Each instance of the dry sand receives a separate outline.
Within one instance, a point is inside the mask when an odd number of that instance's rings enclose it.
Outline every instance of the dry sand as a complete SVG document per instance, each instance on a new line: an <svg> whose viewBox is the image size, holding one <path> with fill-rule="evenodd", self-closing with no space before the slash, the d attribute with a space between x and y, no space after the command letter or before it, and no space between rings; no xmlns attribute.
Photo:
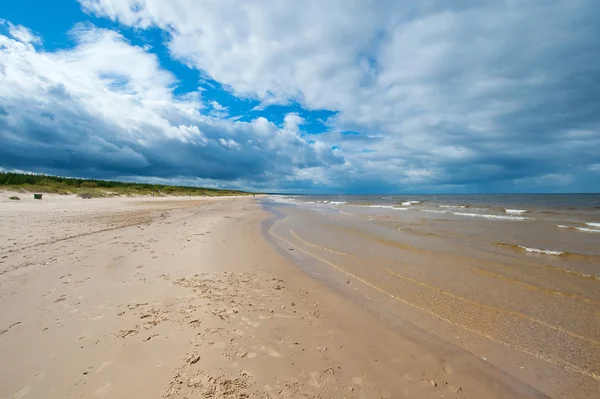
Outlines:
<svg viewBox="0 0 600 399"><path fill-rule="evenodd" d="M269 216L253 198L170 199L101 199L83 200L73 197L44 196L44 200L9 201L3 192L0 201L0 398L332 398L502 398L541 397L534 390L517 383L471 355L441 346L435 350L403 335L334 290L304 274L264 238L260 223Z"/></svg>

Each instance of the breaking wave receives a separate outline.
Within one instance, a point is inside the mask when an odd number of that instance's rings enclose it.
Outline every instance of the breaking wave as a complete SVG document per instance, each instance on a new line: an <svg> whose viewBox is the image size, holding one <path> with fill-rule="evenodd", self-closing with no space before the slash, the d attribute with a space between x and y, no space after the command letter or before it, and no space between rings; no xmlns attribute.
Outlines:
<svg viewBox="0 0 600 399"><path fill-rule="evenodd" d="M596 233L600 233L600 229L589 228L583 227L570 226L564 225L560 225L560 223L557 227L565 229L576 230L586 232Z"/></svg>
<svg viewBox="0 0 600 399"><path fill-rule="evenodd" d="M512 220L529 220L529 218L528 217L518 216L509 216L497 215L483 214L471 213L453 212L453 214L461 216L475 217L479 217L491 219Z"/></svg>
<svg viewBox="0 0 600 399"><path fill-rule="evenodd" d="M561 251L541 249L519 245L504 243L496 243L496 245L509 248L518 251L523 251L531 253L550 255L557 256L567 255L566 251Z"/></svg>
<svg viewBox="0 0 600 399"><path fill-rule="evenodd" d="M386 209L403 210L407 210L406 208L402 208L394 206L388 205L362 205L364 206L372 208L382 208Z"/></svg>
<svg viewBox="0 0 600 399"><path fill-rule="evenodd" d="M559 256L564 254L564 251L542 250L544 249L533 248L522 246L519 245L518 247L523 250L527 252L543 254L550 255Z"/></svg>
<svg viewBox="0 0 600 399"><path fill-rule="evenodd" d="M295 204L298 202L293 198L286 196L276 195L272 195L268 197L269 200L280 203Z"/></svg>

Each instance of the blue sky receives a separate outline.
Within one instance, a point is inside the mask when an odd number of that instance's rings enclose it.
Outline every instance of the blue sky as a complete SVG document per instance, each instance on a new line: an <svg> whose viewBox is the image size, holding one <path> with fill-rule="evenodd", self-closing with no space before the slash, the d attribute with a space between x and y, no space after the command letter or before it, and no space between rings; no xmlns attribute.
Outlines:
<svg viewBox="0 0 600 399"><path fill-rule="evenodd" d="M600 4L591 0L426 1L345 0L290 2L259 0L249 2L194 0L4 0L0 5L0 165L2 169L75 176L289 192L325 193L480 192L600 192L600 40Z"/></svg>

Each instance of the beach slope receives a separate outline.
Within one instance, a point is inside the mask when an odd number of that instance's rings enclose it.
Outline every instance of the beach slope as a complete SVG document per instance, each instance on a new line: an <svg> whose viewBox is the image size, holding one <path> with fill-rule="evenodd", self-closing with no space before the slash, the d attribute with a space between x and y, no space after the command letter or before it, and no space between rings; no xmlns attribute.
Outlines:
<svg viewBox="0 0 600 399"><path fill-rule="evenodd" d="M266 239L264 222L270 215L262 209L257 199L247 198L191 199L91 199L49 197L41 201L0 202L0 398L295 398L299 397L318 398L499 398L544 397L532 389L494 370L469 354L430 348L403 336L364 308L299 270L281 251L289 251L292 260L294 248L276 248Z"/></svg>

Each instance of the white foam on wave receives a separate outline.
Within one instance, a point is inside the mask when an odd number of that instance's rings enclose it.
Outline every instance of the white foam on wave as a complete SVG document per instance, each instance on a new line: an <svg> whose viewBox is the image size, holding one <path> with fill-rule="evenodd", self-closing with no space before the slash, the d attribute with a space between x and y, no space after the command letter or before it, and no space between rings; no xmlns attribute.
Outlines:
<svg viewBox="0 0 600 399"><path fill-rule="evenodd" d="M394 209L395 210L408 210L405 208L399 208L394 206L388 205L367 205L367 207L376 208Z"/></svg>
<svg viewBox="0 0 600 399"><path fill-rule="evenodd" d="M600 229L591 228L581 227L572 226L562 225L557 225L557 227L567 229L582 231L583 232L600 233Z"/></svg>
<svg viewBox="0 0 600 399"><path fill-rule="evenodd" d="M481 217L491 219L513 220L526 220L530 219L528 217L516 216L509 216L495 215L485 214L469 213L453 212L453 214L461 216L476 217Z"/></svg>
<svg viewBox="0 0 600 399"><path fill-rule="evenodd" d="M592 227L596 227L600 228L600 223L584 223L587 225Z"/></svg>
<svg viewBox="0 0 600 399"><path fill-rule="evenodd" d="M563 254L565 252L561 251L546 250L540 249L527 247L519 245L518 247L526 251L527 252L543 254L550 255L559 256Z"/></svg>
<svg viewBox="0 0 600 399"><path fill-rule="evenodd" d="M528 212L528 210L514 209L505 209L505 213L510 214L523 214Z"/></svg>
<svg viewBox="0 0 600 399"><path fill-rule="evenodd" d="M439 207L446 208L466 208L466 205L439 205Z"/></svg>
<svg viewBox="0 0 600 399"><path fill-rule="evenodd" d="M345 204L348 202L342 201L330 201L329 203L332 205L340 205Z"/></svg>
<svg viewBox="0 0 600 399"><path fill-rule="evenodd" d="M581 227L575 227L576 230L587 232L600 233L600 229L587 228Z"/></svg>
<svg viewBox="0 0 600 399"><path fill-rule="evenodd" d="M297 201L291 197L278 195L273 195L268 197L271 201L282 203L286 203L290 204L293 203L297 203Z"/></svg>
<svg viewBox="0 0 600 399"><path fill-rule="evenodd" d="M424 209L420 210L423 212L434 213L448 213L448 211L436 210Z"/></svg>
<svg viewBox="0 0 600 399"><path fill-rule="evenodd" d="M401 205L404 206L410 206L412 203L409 201L405 201L407 202L402 202Z"/></svg>

